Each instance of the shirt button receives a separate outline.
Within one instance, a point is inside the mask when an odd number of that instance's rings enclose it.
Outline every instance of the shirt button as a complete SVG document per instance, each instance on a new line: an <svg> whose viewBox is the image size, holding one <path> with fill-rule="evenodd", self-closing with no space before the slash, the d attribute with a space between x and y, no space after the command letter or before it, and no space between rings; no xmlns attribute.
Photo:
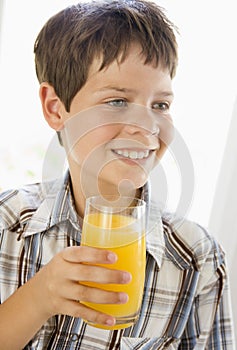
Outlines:
<svg viewBox="0 0 237 350"><path fill-rule="evenodd" d="M70 340L73 342L75 342L79 340L79 338L78 334L74 333L72 333L70 337Z"/></svg>

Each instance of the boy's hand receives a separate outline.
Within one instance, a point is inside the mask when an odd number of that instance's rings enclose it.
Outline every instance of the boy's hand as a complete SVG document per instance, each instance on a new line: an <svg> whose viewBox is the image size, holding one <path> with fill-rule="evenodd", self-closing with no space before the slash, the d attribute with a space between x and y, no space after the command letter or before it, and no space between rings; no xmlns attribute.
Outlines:
<svg viewBox="0 0 237 350"><path fill-rule="evenodd" d="M80 301L104 304L115 304L126 303L128 298L127 294L123 293L107 291L81 284L80 282L96 282L106 284L116 283L117 284L123 284L128 283L131 279L131 275L124 271L115 270L95 265L99 264L111 264L115 263L117 258L115 254L105 250L82 246L73 246L65 249L59 253L46 265L40 270L34 278L40 294L40 298L38 302L41 308L41 313L43 311L50 317L56 314L64 314L85 319L91 322L99 324L113 325L115 321L113 317L91 309L80 303Z"/></svg>

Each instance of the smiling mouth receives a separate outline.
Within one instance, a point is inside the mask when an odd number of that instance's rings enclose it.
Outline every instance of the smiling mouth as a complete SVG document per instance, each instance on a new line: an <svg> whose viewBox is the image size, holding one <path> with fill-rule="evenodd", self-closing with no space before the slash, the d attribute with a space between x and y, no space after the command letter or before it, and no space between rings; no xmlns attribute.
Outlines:
<svg viewBox="0 0 237 350"><path fill-rule="evenodd" d="M147 159L149 156L152 151L153 153L153 150L131 150L123 149L119 149L117 150L112 150L114 153L123 158L134 160L138 160Z"/></svg>

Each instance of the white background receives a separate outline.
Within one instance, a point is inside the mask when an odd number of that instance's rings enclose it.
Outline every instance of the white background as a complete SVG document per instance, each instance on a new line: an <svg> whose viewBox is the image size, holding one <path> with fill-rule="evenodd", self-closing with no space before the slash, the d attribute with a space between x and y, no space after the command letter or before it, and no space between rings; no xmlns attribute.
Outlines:
<svg viewBox="0 0 237 350"><path fill-rule="evenodd" d="M236 199L237 189L234 179L227 176L234 168L237 145L234 134L231 141L227 146L227 141L234 126L231 116L237 118L237 110L233 113L234 102L237 94L237 61L236 38L237 29L236 10L236 1L204 0L194 1L182 0L156 1L166 9L167 15L178 26L180 34L178 37L180 62L174 83L175 101L173 108L173 116L176 127L181 134L191 155L195 173L195 190L193 199L187 216L212 230L212 234L217 236L225 248L231 268L231 281L233 290L237 291L237 283L233 267L237 262L235 255L237 247L237 225L233 226L232 221L236 215L237 203ZM26 182L40 181L42 163L46 149L54 134L46 124L42 115L38 95L38 84L34 69L33 45L37 34L44 23L50 16L65 6L73 3L73 1L54 0L26 0L22 1L8 0L4 3L1 26L0 59L0 104L1 108L0 171L0 188L16 187ZM182 191L180 184L180 174L174 159L168 152L163 162L168 182L168 208L175 210L178 199ZM154 189L158 186L157 174L155 170L151 176ZM237 308L233 303L234 315L237 321ZM229 225L225 225L227 216Z"/></svg>

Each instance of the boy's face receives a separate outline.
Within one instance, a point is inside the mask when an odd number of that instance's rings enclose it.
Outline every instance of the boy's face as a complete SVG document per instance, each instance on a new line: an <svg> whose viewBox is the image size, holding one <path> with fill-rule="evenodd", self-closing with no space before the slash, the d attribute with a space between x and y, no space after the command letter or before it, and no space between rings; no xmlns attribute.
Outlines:
<svg viewBox="0 0 237 350"><path fill-rule="evenodd" d="M170 74L168 70L150 65L144 65L144 58L139 55L141 49L134 45L130 50L129 54L124 62L119 64L115 61L104 70L99 71L101 61L98 59L94 60L86 83L73 99L71 106L70 113L63 111L64 127L62 134L67 151L72 178L76 179L83 189L85 197L99 191L104 194L112 194L117 191L126 194L144 185L149 174L163 154L172 136L172 124L169 110L173 97Z"/></svg>

